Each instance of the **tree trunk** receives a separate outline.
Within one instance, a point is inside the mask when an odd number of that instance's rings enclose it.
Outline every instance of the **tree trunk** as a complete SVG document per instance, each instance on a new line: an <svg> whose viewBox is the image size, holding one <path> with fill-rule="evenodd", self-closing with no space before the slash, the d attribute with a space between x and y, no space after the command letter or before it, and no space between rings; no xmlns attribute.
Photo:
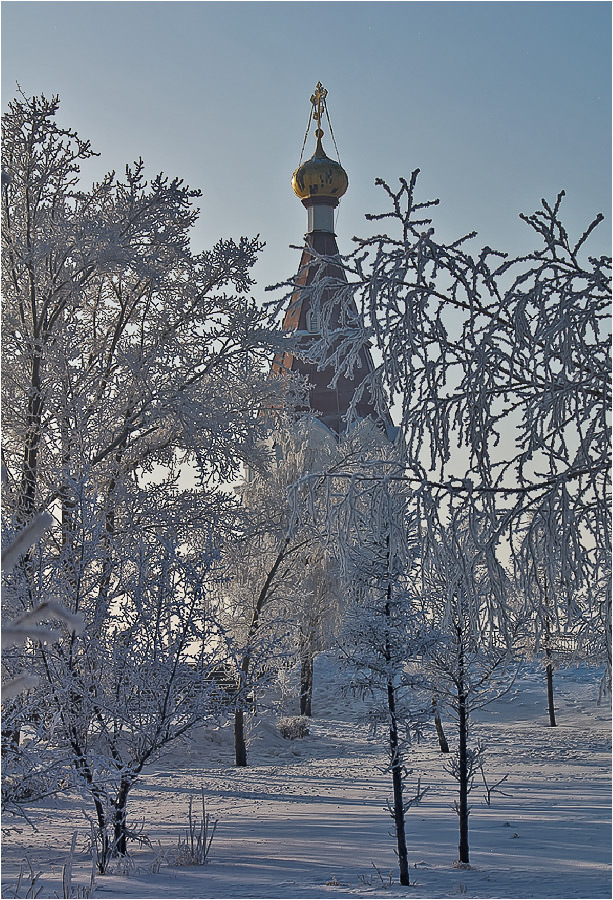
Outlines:
<svg viewBox="0 0 613 900"><path fill-rule="evenodd" d="M467 748L468 730L468 718L467 701L464 684L464 654L462 629L458 627L457 632L459 644L458 656L459 666L459 674L457 684L459 734L459 806L458 810L459 820L459 862L469 865L469 808L468 803L469 781Z"/></svg>
<svg viewBox="0 0 613 900"><path fill-rule="evenodd" d="M390 752L393 792L393 812L397 841L400 876L400 885L410 885L406 840L402 776L402 759L400 751L397 722L395 708L395 693L392 681L388 679L387 685L388 705L390 716Z"/></svg>
<svg viewBox="0 0 613 900"><path fill-rule="evenodd" d="M462 693L458 696L459 704L459 750L460 782L459 824L460 830L459 853L459 859L461 863L469 864L468 821L469 817L468 798L468 788L467 741L467 722L466 699Z"/></svg>
<svg viewBox="0 0 613 900"><path fill-rule="evenodd" d="M301 657L301 677L300 682L301 686L300 695L300 715L311 717L312 713L313 670L313 658L309 648L305 647Z"/></svg>
<svg viewBox="0 0 613 900"><path fill-rule="evenodd" d="M269 599L269 590L275 575L283 559L290 541L288 536L283 544L271 569L268 574L256 601L247 638L247 646L241 663L239 675L239 696L241 696L249 683L249 674L251 658L250 650L259 626L261 612ZM237 707L235 711L234 726L235 761L236 767L247 767L247 753L244 732L244 710Z"/></svg>
<svg viewBox="0 0 613 900"><path fill-rule="evenodd" d="M437 735L441 752L444 753L449 753L449 746L444 731L440 714L437 709L434 714L434 721Z"/></svg>
<svg viewBox="0 0 613 900"><path fill-rule="evenodd" d="M121 856L125 856L127 852L127 820L126 811L128 795L131 786L131 782L122 779L115 804L114 820L113 824L114 830L114 852Z"/></svg>
<svg viewBox="0 0 613 900"><path fill-rule="evenodd" d="M552 656L552 652L550 648L546 648L545 652L548 660L546 667L547 693L548 701L549 722L551 727L556 727L555 709L554 702L553 673L553 666L551 660Z"/></svg>
<svg viewBox="0 0 613 900"><path fill-rule="evenodd" d="M551 624L549 616L545 617L545 654L547 659L546 670L547 692L548 704L549 722L551 727L556 727L555 709L554 702L553 673L553 669L551 643Z"/></svg>
<svg viewBox="0 0 613 900"><path fill-rule="evenodd" d="M98 827L98 834L101 842L100 851L96 853L96 866L99 874L105 874L109 862L112 854L109 844L109 837L107 831L107 824L103 804L98 794L93 794L93 800L96 812Z"/></svg>
<svg viewBox="0 0 613 900"><path fill-rule="evenodd" d="M74 726L71 730L71 746L73 754L73 764L77 772L85 781L91 794L96 813L97 825L97 836L100 840L100 850L96 846L94 850L98 874L105 874L108 863L111 857L112 849L109 845L109 839L105 806L100 791L95 783L93 774L82 751L79 739Z"/></svg>
<svg viewBox="0 0 613 900"><path fill-rule="evenodd" d="M246 743L244 733L244 711L241 709L235 709L234 726L235 760L236 767L247 767L247 756Z"/></svg>
<svg viewBox="0 0 613 900"><path fill-rule="evenodd" d="M403 799L403 785L402 781L403 769L398 730L396 711L396 694L393 680L388 674L387 681L387 702L390 719L389 744L393 791L393 816L396 834L400 879L400 884L404 886L410 885L405 825L405 813ZM392 588L391 581L388 581L386 592L385 617L389 620L391 616L391 606ZM386 637L384 657L389 668L392 660L392 655L389 637ZM387 541L387 564L389 573L389 563L390 557L388 536Z"/></svg>
<svg viewBox="0 0 613 900"><path fill-rule="evenodd" d="M23 461L16 516L16 520L19 525L26 525L32 518L35 508L35 500L38 475L38 457L41 440L41 426L43 406L41 383L42 384L40 349L36 348L32 359L30 392L26 414L26 426L24 442Z"/></svg>
<svg viewBox="0 0 613 900"><path fill-rule="evenodd" d="M16 524L21 527L29 524L35 514L38 477L38 461L42 435L41 427L43 410L42 379L41 369L42 365L40 345L37 338L31 365L31 380L26 415L26 428L24 440L22 469L15 518ZM32 607L33 599L32 547L30 548L21 561L21 566L25 576L27 596ZM36 305L33 280L30 276L31 303L33 314L33 325L35 337L37 328L35 311ZM14 739L18 747L21 737L21 723L15 726Z"/></svg>

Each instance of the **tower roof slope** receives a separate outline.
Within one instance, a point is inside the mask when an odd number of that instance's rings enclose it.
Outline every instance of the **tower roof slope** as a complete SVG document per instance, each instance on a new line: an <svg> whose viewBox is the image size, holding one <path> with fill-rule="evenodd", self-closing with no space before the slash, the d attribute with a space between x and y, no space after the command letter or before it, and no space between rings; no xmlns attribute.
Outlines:
<svg viewBox="0 0 613 900"><path fill-rule="evenodd" d="M325 103L327 92L319 82L311 101L314 119L318 122L316 150L312 157L295 170L291 185L309 213L307 234L293 293L283 321L284 330L297 332L300 336L296 352L276 353L271 370L276 374L295 373L306 377L310 385L308 411L340 437L351 425L348 414L357 390L367 376L375 370L368 347L361 347L351 375L340 373L332 366L322 368L307 359L309 347L322 336L322 313L325 309L326 329L332 336L331 352L334 350L334 335L345 325L356 321L358 314L354 301L342 287L348 283L341 262L334 229L334 210L348 186L348 177L340 163L328 158L323 150L321 120L327 111ZM394 431L388 410L377 410L367 388L355 405L353 421L369 418L382 428L391 439ZM313 305L313 281L325 279L326 285L321 291L317 289L318 303ZM304 347L304 355L299 351Z"/></svg>

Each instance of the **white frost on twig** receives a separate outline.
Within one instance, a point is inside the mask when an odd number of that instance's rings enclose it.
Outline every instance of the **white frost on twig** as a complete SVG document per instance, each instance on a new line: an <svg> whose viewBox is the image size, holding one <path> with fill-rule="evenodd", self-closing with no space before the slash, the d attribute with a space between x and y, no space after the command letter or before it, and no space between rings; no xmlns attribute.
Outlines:
<svg viewBox="0 0 613 900"><path fill-rule="evenodd" d="M53 521L52 517L48 512L44 511L34 518L12 541L2 552L1 561L2 572L6 574L11 572L21 556L26 553L28 549L40 539L45 531L52 525Z"/></svg>

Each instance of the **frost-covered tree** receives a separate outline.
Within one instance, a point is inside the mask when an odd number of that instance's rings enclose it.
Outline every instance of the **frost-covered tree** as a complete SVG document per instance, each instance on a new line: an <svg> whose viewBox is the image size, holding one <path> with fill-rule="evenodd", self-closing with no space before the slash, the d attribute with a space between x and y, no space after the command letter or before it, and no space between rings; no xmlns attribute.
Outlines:
<svg viewBox="0 0 613 900"><path fill-rule="evenodd" d="M229 561L233 575L223 587L221 603L222 619L232 638L231 643L233 664L227 675L235 686L234 713L234 730L235 764L240 767L247 766L247 745L245 731L245 713L254 706L256 691L268 680L288 653L289 606L296 587L296 569L294 562L304 544L302 540L293 541L289 535L276 536L266 531L259 531L237 541Z"/></svg>
<svg viewBox="0 0 613 900"><path fill-rule="evenodd" d="M76 782L91 800L99 872L103 872L113 854L125 855L132 832L127 813L130 792L145 765L155 760L165 746L208 717L223 715L227 701L213 677L226 656L226 647L208 604L207 593L211 562L206 553L187 553L159 533L136 535L132 553L122 560L110 607L94 626L86 613L87 626L80 636L73 634L51 644L40 640L32 649L32 664L39 672L44 701L34 692L30 700L30 729L34 729L39 748L44 740L48 754L71 762ZM32 557L44 581L58 575L43 554ZM91 577L86 570L80 573L84 583ZM41 589L50 594L53 584L42 585Z"/></svg>
<svg viewBox="0 0 613 900"><path fill-rule="evenodd" d="M416 570L417 558L413 527L408 516L407 498L397 478L389 477L403 470L382 458L369 466L365 459L353 474L330 479L327 527L333 540L348 600L338 643L340 652L351 673L351 686L367 703L367 719L385 738L392 784L393 800L389 807L395 830L401 885L410 884L405 821L405 814L416 798L406 800L404 787L408 741L412 731L420 731L429 709L419 668L411 665L426 650L429 640L414 604L412 581Z"/></svg>
<svg viewBox="0 0 613 900"><path fill-rule="evenodd" d="M316 654L330 646L337 632L343 609L342 587L339 581L338 564L318 524L325 519L325 479L320 475L347 465L359 452L359 444L348 438L338 438L316 419L302 417L299 421L277 432L274 438L275 466L274 478L282 492L282 503L293 543L302 542L299 553L295 561L296 579L288 620L291 625L291 645L300 669L300 686L299 709L301 715L312 716L313 664ZM290 499L293 485L307 474L311 476L308 500L308 517L294 506Z"/></svg>
<svg viewBox="0 0 613 900"><path fill-rule="evenodd" d="M35 740L30 739L24 747L21 743L20 725L24 717L24 708L28 706L23 694L39 684L39 679L27 663L29 654L19 653L20 665L11 667L9 661L15 648L22 648L31 642L42 641L50 642L60 638L60 633L42 624L51 617L77 632L81 630L83 623L79 616L74 616L52 599L48 599L13 619L2 623L3 678L2 683L2 753L3 769L2 792L2 809L14 813L23 814L23 804L44 796L56 788L60 765L37 752ZM42 512L9 542L2 551L2 575L8 578L23 555L40 540L53 521L48 513Z"/></svg>
<svg viewBox="0 0 613 900"><path fill-rule="evenodd" d="M395 405L407 445L407 481L422 494L424 523L442 518L450 497L460 497L472 522L487 520L488 527L479 526L486 566L491 571L495 605L504 605L504 582L494 575L509 556L526 595L536 589L530 576L531 530L537 526L547 555L554 547L559 563L558 588L565 598L569 623L581 615L610 640L611 609L609 591L603 591L610 555L610 340L610 258L589 256L589 236L602 217L598 216L578 239L571 238L560 220L563 194L524 219L539 243L534 251L516 259L487 247L471 252L473 233L447 244L437 239L429 212L434 203L416 200L417 171L395 191L382 181L391 211L366 218L389 223L391 231L356 240L356 249L343 260L346 279L333 276L330 266L306 288L311 304L322 306L322 318L329 326L309 348L310 359L322 367L335 365L337 379L354 368L360 348L371 345L377 364L358 388ZM325 306L330 295L347 310L343 324L335 328ZM582 609L575 605L581 594Z"/></svg>
<svg viewBox="0 0 613 900"><path fill-rule="evenodd" d="M153 466L165 466L177 473L176 454L191 465L199 482L234 476L253 423L254 406L274 384L269 378L257 396L258 363L266 362L261 315L245 295L252 283L248 272L261 246L256 240L222 241L211 251L193 255L188 241L197 213L192 202L200 193L161 175L147 183L142 160L127 168L123 181L112 172L87 192L78 189L79 163L93 155L89 144L55 122L59 99L22 98L11 103L3 122L3 335L4 462L9 480L7 500L21 519L40 506L56 500L70 506L68 481L100 474L109 495L123 472L149 474Z"/></svg>
<svg viewBox="0 0 613 900"><path fill-rule="evenodd" d="M421 620L433 638L422 660L422 677L438 704L451 713L457 730L458 746L447 767L458 783L459 796L455 806L459 821L459 863L469 865L469 796L475 776L483 767L484 748L478 744L472 748L469 743L471 713L488 705L511 687L519 665L514 659L513 652L522 620L507 608L500 609L498 617L493 617L490 600L492 588L488 571L471 535L466 529L465 510L451 511L450 519L431 542L421 546Z"/></svg>
<svg viewBox="0 0 613 900"><path fill-rule="evenodd" d="M301 716L311 717L314 682L314 660L319 652L327 649L333 644L346 605L343 594L343 587L340 580L337 562L320 540L312 540L302 558L304 574L299 602L295 609L293 624L296 637L293 644L297 647L300 671L300 683L299 712Z"/></svg>
<svg viewBox="0 0 613 900"><path fill-rule="evenodd" d="M245 712L259 683L273 675L282 662L299 662L301 672L300 713L310 715L312 687L313 655L330 643L337 619L338 596L333 563L314 524L298 523L289 498L290 486L306 473L329 467L338 452L336 441L328 431L307 418L267 428L265 444L268 449L268 465L251 471L237 489L241 502L242 521L231 550L225 558L229 578L222 586L222 608L227 630L232 636L238 689L235 714L235 743L236 765L247 765L247 750L244 729Z"/></svg>
<svg viewBox="0 0 613 900"><path fill-rule="evenodd" d="M109 837L98 808L108 802L115 809L113 846L122 851L126 837L124 795L145 762L202 712L206 692L187 685L194 674L216 667L217 650L202 640L208 633L207 586L226 533L230 533L235 502L220 487L238 474L241 461L255 454L253 434L259 408L279 400L280 385L266 375L271 336L249 295L250 269L261 246L257 240L220 241L213 250L196 254L189 248L198 192L162 175L146 181L142 160L127 168L123 179L111 172L87 191L79 185L79 165L93 154L89 143L57 122L59 99L17 97L3 119L2 251L2 370L4 498L5 531L8 540L44 508L55 519L47 541L21 558L3 595L11 619L52 596L86 623L82 633L49 646L40 643L24 647L45 699L28 698L28 709L44 708L50 745L67 748L74 770L94 801L102 843ZM116 773L118 794L99 788L112 768ZM7 664L18 669L18 653Z"/></svg>
<svg viewBox="0 0 613 900"><path fill-rule="evenodd" d="M532 524L526 539L526 569L523 582L531 587L521 595L520 613L526 624L526 650L533 653L536 659L541 661L545 674L549 720L550 726L556 726L554 687L554 670L560 664L580 660L598 661L606 658L607 640L606 601L594 607L582 586L570 594L562 570L563 551L562 544L568 537L567 533L550 537L545 541L543 537L547 530L546 523L539 525L539 521L547 512L543 511ZM594 592L605 598L610 594L610 563L604 558L600 573L601 584L594 586Z"/></svg>

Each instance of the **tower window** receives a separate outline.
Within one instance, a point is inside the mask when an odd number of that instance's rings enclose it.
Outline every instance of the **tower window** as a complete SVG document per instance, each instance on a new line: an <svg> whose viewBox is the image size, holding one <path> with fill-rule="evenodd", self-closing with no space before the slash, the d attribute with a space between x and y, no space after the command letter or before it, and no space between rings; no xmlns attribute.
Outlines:
<svg viewBox="0 0 613 900"><path fill-rule="evenodd" d="M321 328L320 315L318 311L312 309L308 309L306 313L306 328L309 333L315 334L320 332Z"/></svg>

